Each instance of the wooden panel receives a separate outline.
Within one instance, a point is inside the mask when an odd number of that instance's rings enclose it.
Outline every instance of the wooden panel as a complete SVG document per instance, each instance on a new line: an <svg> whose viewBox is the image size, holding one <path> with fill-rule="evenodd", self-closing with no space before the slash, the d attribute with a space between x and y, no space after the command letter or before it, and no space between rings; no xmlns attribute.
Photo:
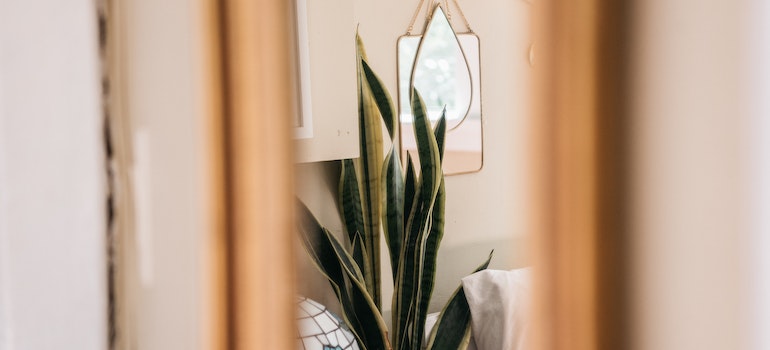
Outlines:
<svg viewBox="0 0 770 350"><path fill-rule="evenodd" d="M201 107L204 113L205 147L208 167L205 175L209 184L205 202L208 215L207 228L204 240L202 289L204 298L204 308L201 328L202 332L202 349L217 350L224 350L228 348L228 330L231 325L228 313L229 279L228 267L229 245L227 206L227 194L225 140L224 80L221 14L218 0L201 0L198 2L201 27L200 35L202 42L203 89L201 99Z"/></svg>
<svg viewBox="0 0 770 350"><path fill-rule="evenodd" d="M295 296L293 287L294 271L292 248L292 129L291 124L293 93L291 85L290 2L283 0L235 0L220 2L223 12L225 91L225 119L227 202L230 277L229 312L230 322L229 349L290 349L295 346L294 311Z"/></svg>
<svg viewBox="0 0 770 350"><path fill-rule="evenodd" d="M623 2L596 0L570 2L547 0L536 4L537 43L536 86L537 159L542 161L534 172L540 194L536 197L538 210L536 237L538 253L537 268L537 349L560 349L581 350L625 348L625 294L623 241L625 216L624 156L625 86L625 27Z"/></svg>

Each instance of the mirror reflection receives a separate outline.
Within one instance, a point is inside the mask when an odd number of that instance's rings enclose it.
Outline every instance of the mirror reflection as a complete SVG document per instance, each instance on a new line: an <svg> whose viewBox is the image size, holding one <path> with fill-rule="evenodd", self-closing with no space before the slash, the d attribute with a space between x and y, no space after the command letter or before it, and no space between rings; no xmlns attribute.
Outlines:
<svg viewBox="0 0 770 350"><path fill-rule="evenodd" d="M456 34L440 6L437 6L427 25L423 35L414 35L402 36L398 42L399 107L401 126L401 140L402 152L417 152L412 129L412 116L409 97L409 86L414 85L424 99L429 117L434 121L440 118L442 111L446 106L447 129L445 157L443 167L446 175L458 174L479 171L483 163L483 150L480 94L479 39L475 34L469 33ZM406 154L401 158L406 159Z"/></svg>
<svg viewBox="0 0 770 350"><path fill-rule="evenodd" d="M472 93L469 69L462 49L447 19L443 16L443 12L439 11L430 23L423 37L412 37L404 43L404 50L399 53L404 56L403 63L406 69L403 77L407 84L401 88L408 88L409 81L420 91L430 115L440 115L442 108L447 107L447 125L450 130L458 125L468 112ZM412 45L407 46L407 42Z"/></svg>

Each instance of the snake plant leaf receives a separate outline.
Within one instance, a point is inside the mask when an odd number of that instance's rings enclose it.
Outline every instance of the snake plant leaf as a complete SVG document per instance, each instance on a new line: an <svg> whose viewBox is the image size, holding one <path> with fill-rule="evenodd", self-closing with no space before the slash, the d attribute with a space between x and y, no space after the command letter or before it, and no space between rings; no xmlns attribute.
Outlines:
<svg viewBox="0 0 770 350"><path fill-rule="evenodd" d="M366 228L362 231L365 249L370 260L365 264L364 269L368 289L378 307L381 305L380 263L380 181L381 169L383 161L382 130L380 115L370 88L364 82L362 63L365 56L363 45L358 37L358 50L360 59L358 65L359 119L361 156L358 160L362 171L360 186L363 190L363 205L364 221Z"/></svg>
<svg viewBox="0 0 770 350"><path fill-rule="evenodd" d="M401 305L400 301L399 272L401 268L403 252L399 252L398 264L392 266L394 276L394 292L392 298L392 323L393 341L394 349L399 349L402 323L400 315ZM407 153L407 166L405 183L404 188L404 218L403 223L405 232L408 219L412 210L415 201L417 176L416 176L414 164L412 160L411 153ZM406 237L403 237L400 244L403 250L404 243Z"/></svg>
<svg viewBox="0 0 770 350"><path fill-rule="evenodd" d="M427 348L429 350L435 350L452 349L463 350L467 349L470 339L471 334L470 311L463 289L460 286L453 294L442 313L433 330Z"/></svg>
<svg viewBox="0 0 770 350"><path fill-rule="evenodd" d="M422 268L419 286L419 298L417 304L416 325L424 325L427 318L429 304L434 290L439 246L444 234L445 212L445 205L446 199L445 184L442 172L439 171L441 180L436 198L431 215L431 219L430 230L425 240L422 256ZM446 133L446 120L445 116L446 108L434 129L434 133L439 151L440 159L443 159L443 151L444 140ZM414 339L423 339L424 331L424 327L415 327L415 332Z"/></svg>
<svg viewBox="0 0 770 350"><path fill-rule="evenodd" d="M417 90L412 89L412 112L414 116L414 130L420 166L420 175L421 188L430 189L430 192L425 193L430 200L423 204L428 204L428 207L432 207L432 202L435 198L442 175L441 162L437 141L431 129L430 121L427 115L425 105L422 98Z"/></svg>
<svg viewBox="0 0 770 350"><path fill-rule="evenodd" d="M393 345L400 349L410 349L414 348L415 341L412 335L418 332L415 328L422 327L416 324L418 315L419 289L423 251L423 242L430 229L431 219L434 203L436 199L440 185L442 176L440 157L437 142L431 129L423 101L418 92L412 89L412 110L414 117L414 129L420 161L420 171L415 202L411 210L405 231L406 239L401 251L399 268L394 297L394 326L396 334Z"/></svg>
<svg viewBox="0 0 770 350"><path fill-rule="evenodd" d="M340 285L344 285L344 275L341 267L330 244L326 239L324 229L306 206L297 198L295 206L295 212L297 216L296 224L304 246L312 259L318 263L323 273L329 276L329 278Z"/></svg>
<svg viewBox="0 0 770 350"><path fill-rule="evenodd" d="M408 217L413 205L415 197L415 185L417 178L413 161L410 153L407 153L407 161L406 176L404 188L404 220L403 224L406 228ZM398 268L394 265L394 269Z"/></svg>
<svg viewBox="0 0 770 350"><path fill-rule="evenodd" d="M436 274L438 253L440 244L444 234L445 210L446 193L443 177L442 179L432 213L430 229L424 244L422 268L419 287L419 299L417 305L416 325L424 325L427 318L429 304L434 289ZM423 339L424 327L416 327L414 339Z"/></svg>
<svg viewBox="0 0 770 350"><path fill-rule="evenodd" d="M378 307L368 292L367 288L363 280L363 276L352 258L340 243L328 230L324 230L344 271L347 275L350 285L351 296L357 315L362 326L361 333L367 344L372 349L389 349L390 345L387 333L387 326L382 318Z"/></svg>
<svg viewBox="0 0 770 350"><path fill-rule="evenodd" d="M342 308L342 316L361 345L366 344L363 334L364 327L356 310L343 269L328 239L326 230L321 226L309 210L301 201L297 200L295 212L297 216L296 224L303 246L314 264L319 271L329 282Z"/></svg>
<svg viewBox="0 0 770 350"><path fill-rule="evenodd" d="M320 272L329 280L341 304L345 321L350 325L360 344L369 349L389 349L389 341L387 337L387 328L377 307L366 289L361 271L354 261L334 235L320 225L304 204L297 200L298 227L305 247Z"/></svg>
<svg viewBox="0 0 770 350"><path fill-rule="evenodd" d="M443 108L442 114L435 127L434 128L434 133L437 143L442 164L443 164L443 160L445 148L445 139L447 126L446 117L446 107Z"/></svg>
<svg viewBox="0 0 770 350"><path fill-rule="evenodd" d="M387 90L386 90L382 81L371 68L365 59L362 59L362 67L366 81L372 93L377 106L383 120L388 131L391 141L395 140L396 134L396 128L398 121L393 105L393 101Z"/></svg>
<svg viewBox="0 0 770 350"><path fill-rule="evenodd" d="M366 261L367 261L367 257L365 257L365 250L362 238L360 234L357 233L354 235L354 239L351 243L352 256L354 260L359 267Z"/></svg>
<svg viewBox="0 0 770 350"><path fill-rule="evenodd" d="M385 159L385 164L382 177L382 191L383 195L382 208L382 218L383 230L389 250L391 265L391 270L395 281L404 232L404 178L397 149L392 145L391 148Z"/></svg>
<svg viewBox="0 0 770 350"><path fill-rule="evenodd" d="M348 234L349 242L352 243L357 235L360 236L365 230L364 220L361 202L361 196L359 188L359 183L354 164L353 159L345 159L341 161L341 171L339 185L339 199L340 211ZM359 262L360 266L364 266L363 262Z"/></svg>
<svg viewBox="0 0 770 350"><path fill-rule="evenodd" d="M435 326L431 334L427 349L434 350L454 349L463 350L467 348L470 339L471 331L471 320L470 309L461 285L456 290L440 314ZM486 261L476 269L474 273L486 269L491 261L494 251L492 251Z"/></svg>
<svg viewBox="0 0 770 350"><path fill-rule="evenodd" d="M326 229L322 228L329 242L343 269L347 272L349 277L361 283L364 283L364 276L359 267L355 262L355 259L346 251L344 247L334 235Z"/></svg>
<svg viewBox="0 0 770 350"><path fill-rule="evenodd" d="M359 34L357 29L356 34L356 38L357 58L367 60L367 57L364 44L362 39Z"/></svg>

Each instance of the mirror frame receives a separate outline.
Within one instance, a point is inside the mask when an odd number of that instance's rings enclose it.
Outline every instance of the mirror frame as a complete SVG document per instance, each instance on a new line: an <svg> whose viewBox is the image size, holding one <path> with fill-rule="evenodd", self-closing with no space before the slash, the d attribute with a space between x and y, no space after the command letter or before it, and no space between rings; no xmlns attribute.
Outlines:
<svg viewBox="0 0 770 350"><path fill-rule="evenodd" d="M445 172L445 176L469 174L480 172L484 167L485 158L484 155L484 143L485 145L483 122L482 84L481 67L481 49L480 38L476 33L471 30L460 32L455 31L450 19L447 16L447 20L458 42L469 73L470 81L470 100L465 114L457 125L447 130L447 135L451 132L461 127L470 114L472 105L474 104L474 96L478 94L478 106L480 129L480 160L478 168L466 171L450 172ZM398 115L399 125L402 126L401 117L403 113L402 104L402 99L400 79L401 75L401 66L399 61L400 53L400 44L402 39L418 37L422 38L432 19L432 16L427 18L421 34L414 34L408 33L399 37L396 44L397 92ZM466 50L459 37L468 35L475 37L478 56L478 69L471 69ZM403 141L403 128L399 126L398 148L405 166L407 159L404 148ZM411 66L410 81L409 86L414 86L414 65L418 58L422 47L422 40L421 38ZM436 4L431 12L442 11L444 14L441 4ZM475 86L474 82L478 82L478 86ZM474 80L474 72L477 75Z"/></svg>

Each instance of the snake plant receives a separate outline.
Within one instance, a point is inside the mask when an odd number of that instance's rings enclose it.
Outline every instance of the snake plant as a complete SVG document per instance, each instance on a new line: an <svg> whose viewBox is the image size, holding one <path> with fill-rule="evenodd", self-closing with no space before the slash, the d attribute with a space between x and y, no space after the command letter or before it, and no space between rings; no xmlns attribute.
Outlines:
<svg viewBox="0 0 770 350"><path fill-rule="evenodd" d="M395 145L398 121L391 97L382 82L369 66L363 44L357 34L358 96L361 142L361 158L342 160L339 187L340 211L347 234L344 243L320 224L304 204L297 202L297 227L307 252L320 271L329 281L341 305L342 316L364 350L421 350L428 307L435 283L438 248L444 233L444 211L446 196L442 164L446 123L444 114L432 130L421 95L412 88L411 99L419 161L419 172L409 154L404 170ZM470 312L463 290L459 287L442 310L428 342L428 350L466 349L470 338ZM394 284L392 323L390 333L381 313L380 232L381 225L389 252ZM383 157L383 122L390 138L390 146L387 155ZM476 271L487 268L492 254Z"/></svg>

